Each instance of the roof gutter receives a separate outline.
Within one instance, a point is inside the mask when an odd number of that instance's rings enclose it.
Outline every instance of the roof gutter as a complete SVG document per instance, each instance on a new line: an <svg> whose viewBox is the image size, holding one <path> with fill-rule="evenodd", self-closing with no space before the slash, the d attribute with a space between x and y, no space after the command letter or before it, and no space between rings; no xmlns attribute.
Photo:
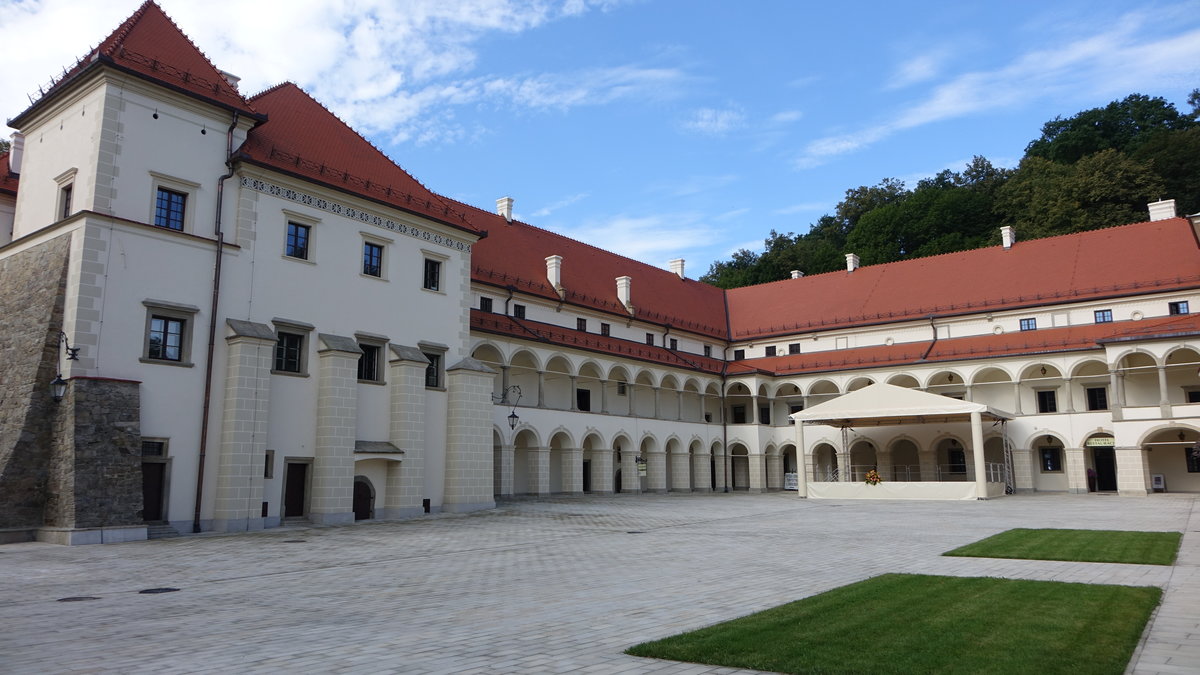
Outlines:
<svg viewBox="0 0 1200 675"><path fill-rule="evenodd" d="M226 173L218 177L217 182L215 225L216 257L214 265L212 291L202 406L193 528L193 533L201 533L201 515L203 496L205 463L211 408L214 357L224 245L222 225L223 195L224 182L233 176L233 143L234 133L239 121L240 113L235 110L227 133Z"/></svg>

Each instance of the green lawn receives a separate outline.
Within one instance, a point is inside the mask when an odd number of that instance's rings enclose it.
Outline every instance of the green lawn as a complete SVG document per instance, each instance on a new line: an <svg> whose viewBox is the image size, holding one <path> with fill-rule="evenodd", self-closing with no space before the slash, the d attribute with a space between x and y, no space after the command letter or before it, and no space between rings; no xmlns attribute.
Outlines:
<svg viewBox="0 0 1200 675"><path fill-rule="evenodd" d="M981 578L887 574L714 626L629 648L630 655L788 673L1122 673L1161 594L1160 588Z"/></svg>
<svg viewBox="0 0 1200 675"><path fill-rule="evenodd" d="M1182 536L1180 532L1154 532L1051 529L1013 529L942 554L951 556L1119 563L1170 565L1174 562Z"/></svg>

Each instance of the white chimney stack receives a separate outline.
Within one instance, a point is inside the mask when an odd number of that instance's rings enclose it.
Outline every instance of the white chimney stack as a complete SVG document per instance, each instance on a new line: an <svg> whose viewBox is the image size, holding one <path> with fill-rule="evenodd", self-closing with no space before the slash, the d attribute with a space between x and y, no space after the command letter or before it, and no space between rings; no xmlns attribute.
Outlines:
<svg viewBox="0 0 1200 675"><path fill-rule="evenodd" d="M619 301L627 310L632 312L631 295L631 277L627 276L616 277L617 296Z"/></svg>
<svg viewBox="0 0 1200 675"><path fill-rule="evenodd" d="M21 171L21 165L23 156L24 136L21 132L14 132L11 137L11 141L9 153L9 167L11 172L18 175Z"/></svg>
<svg viewBox="0 0 1200 675"><path fill-rule="evenodd" d="M685 278L685 260L681 258L669 261L670 269L672 272L682 279Z"/></svg>
<svg viewBox="0 0 1200 675"><path fill-rule="evenodd" d="M1175 199L1170 200L1162 200L1148 204L1149 216L1150 221L1157 221L1176 217Z"/></svg>
<svg viewBox="0 0 1200 675"><path fill-rule="evenodd" d="M802 278L805 274L799 270L790 270L790 278L795 279Z"/></svg>
<svg viewBox="0 0 1200 675"><path fill-rule="evenodd" d="M507 222L511 223L513 219L513 211L512 209L514 200L510 197L503 197L496 200L497 209L497 213L505 218Z"/></svg>
<svg viewBox="0 0 1200 675"><path fill-rule="evenodd" d="M561 277L562 257L558 255L553 255L545 258L547 279L554 289L558 290L562 288Z"/></svg>
<svg viewBox="0 0 1200 675"><path fill-rule="evenodd" d="M860 266L860 259L856 254L850 253L849 254L845 254L847 271L852 272Z"/></svg>
<svg viewBox="0 0 1200 675"><path fill-rule="evenodd" d="M223 70L219 70L220 73L228 83L234 90L238 90L238 86L241 78L229 72Z"/></svg>
<svg viewBox="0 0 1200 675"><path fill-rule="evenodd" d="M1005 249L1011 249L1015 242L1015 231L1013 227L1009 226L1004 226L1000 228L1003 247Z"/></svg>

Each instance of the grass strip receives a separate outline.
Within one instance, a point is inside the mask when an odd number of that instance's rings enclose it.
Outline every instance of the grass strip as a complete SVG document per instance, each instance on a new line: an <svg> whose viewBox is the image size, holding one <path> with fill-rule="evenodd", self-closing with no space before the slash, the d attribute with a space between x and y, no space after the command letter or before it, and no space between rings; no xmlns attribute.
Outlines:
<svg viewBox="0 0 1200 675"><path fill-rule="evenodd" d="M1162 592L1157 588L984 578L886 574L738 619L630 648L626 653L638 656L787 673L1122 673Z"/></svg>
<svg viewBox="0 0 1200 675"><path fill-rule="evenodd" d="M1128 531L1018 528L1010 530L942 554L948 556L1116 563L1170 565L1174 563L1182 536L1180 532L1150 532Z"/></svg>

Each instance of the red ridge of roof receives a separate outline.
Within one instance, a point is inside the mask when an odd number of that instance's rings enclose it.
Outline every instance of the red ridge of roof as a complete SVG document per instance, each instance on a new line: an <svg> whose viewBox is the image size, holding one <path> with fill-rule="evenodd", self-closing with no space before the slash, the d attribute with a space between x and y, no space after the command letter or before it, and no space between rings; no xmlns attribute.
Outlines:
<svg viewBox="0 0 1200 675"><path fill-rule="evenodd" d="M875 346L744 360L730 365L730 375L763 372L779 376L853 369L879 368L978 359L1100 349L1103 341L1128 335L1149 336L1192 335L1200 331L1200 314L1182 317L1172 316L1133 322L1106 323L938 340Z"/></svg>
<svg viewBox="0 0 1200 675"><path fill-rule="evenodd" d="M546 279L546 256L559 255L563 257L562 270L563 301L571 305L590 308L630 319L625 307L617 300L615 278L622 276L632 277L631 297L636 319L722 340L728 339L722 289L691 279L682 279L676 274L516 220L510 222L500 215L459 202L454 202L472 211L472 218L486 225L489 236L474 247L472 277L475 282L502 287L512 286L521 291L557 302L561 299Z"/></svg>
<svg viewBox="0 0 1200 675"><path fill-rule="evenodd" d="M9 161L9 152L0 153L0 193L16 196L18 189L19 178L17 174L12 173Z"/></svg>
<svg viewBox="0 0 1200 675"><path fill-rule="evenodd" d="M528 340L548 343L570 348L615 355L718 375L722 369L722 361L694 354L685 354L663 348L595 334L580 332L549 324L527 320L518 320L506 315L495 314L472 309L470 329Z"/></svg>
<svg viewBox="0 0 1200 675"><path fill-rule="evenodd" d="M65 87L79 75L97 63L104 62L212 103L256 117L258 113L225 77L153 0L149 0L143 4L94 49L81 59L37 101L10 122L17 122Z"/></svg>
<svg viewBox="0 0 1200 675"><path fill-rule="evenodd" d="M243 159L415 213L477 235L487 234L474 224L464 211L428 189L358 133L294 83L284 82L253 96L250 100L270 118L251 130L238 153Z"/></svg>
<svg viewBox="0 0 1200 675"><path fill-rule="evenodd" d="M1017 243L1010 250L997 246L859 268L851 273L841 271L729 290L732 339L739 340L923 318L929 316L992 311L1126 295L1141 292L1200 287L1200 246L1187 218L1172 218Z"/></svg>

